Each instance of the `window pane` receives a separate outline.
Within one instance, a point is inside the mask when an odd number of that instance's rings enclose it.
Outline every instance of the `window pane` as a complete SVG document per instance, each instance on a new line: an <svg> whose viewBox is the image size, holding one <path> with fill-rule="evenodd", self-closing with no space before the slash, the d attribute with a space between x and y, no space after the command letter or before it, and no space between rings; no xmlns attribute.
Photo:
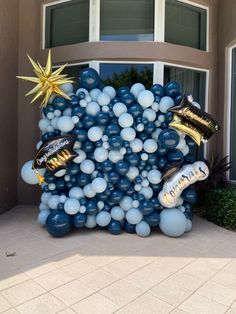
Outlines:
<svg viewBox="0 0 236 314"><path fill-rule="evenodd" d="M230 132L231 130L230 137L230 141L231 145L230 150L230 159L232 162L232 168L230 172L230 179L232 180L236 180L236 131L236 126L235 122L236 118L236 48L234 48L232 52L232 85L231 104L231 127Z"/></svg>
<svg viewBox="0 0 236 314"><path fill-rule="evenodd" d="M77 44L75 43L85 42L89 40L89 0L75 0L64 3L53 5L46 8L46 17L45 40L45 44L46 48L54 47L64 45Z"/></svg>
<svg viewBox="0 0 236 314"><path fill-rule="evenodd" d="M187 69L169 66L165 66L164 69L164 84L165 84L170 81L175 81L179 83L183 94L192 95L195 101L199 103L201 105L201 109L205 111L205 100L206 78L206 74L205 72ZM198 152L196 152L198 155L198 159L202 159L204 154L203 151L203 145L202 145L198 148Z"/></svg>
<svg viewBox="0 0 236 314"><path fill-rule="evenodd" d="M144 84L146 88L150 88L153 83L153 64L119 64L102 63L100 66L100 76L104 83L108 85L112 85L113 87L118 88L122 86L130 86L138 82Z"/></svg>
<svg viewBox="0 0 236 314"><path fill-rule="evenodd" d="M154 37L154 0L101 0L100 17L100 40L110 40L114 41L118 40L125 41L153 41Z"/></svg>
<svg viewBox="0 0 236 314"><path fill-rule="evenodd" d="M89 65L87 64L83 64L81 65L74 65L68 66L63 70L62 74L67 74L69 78L70 77L74 78L74 82L73 87L74 85L74 91L75 91L79 88L78 79L80 71L85 68L89 67Z"/></svg>
<svg viewBox="0 0 236 314"><path fill-rule="evenodd" d="M206 29L207 11L201 8L186 4L176 0L166 0L165 19L165 41L171 43L187 46L203 50L206 50Z"/></svg>

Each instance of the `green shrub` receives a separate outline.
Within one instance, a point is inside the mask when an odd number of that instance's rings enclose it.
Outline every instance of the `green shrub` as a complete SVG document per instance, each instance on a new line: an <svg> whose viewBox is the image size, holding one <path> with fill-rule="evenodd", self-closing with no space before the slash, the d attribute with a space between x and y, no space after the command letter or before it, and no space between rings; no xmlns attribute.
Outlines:
<svg viewBox="0 0 236 314"><path fill-rule="evenodd" d="M205 200L205 206L206 216L209 221L211 221L220 226L235 230L236 230L236 189L232 188L225 188L221 189L214 189L210 190L206 193Z"/></svg>

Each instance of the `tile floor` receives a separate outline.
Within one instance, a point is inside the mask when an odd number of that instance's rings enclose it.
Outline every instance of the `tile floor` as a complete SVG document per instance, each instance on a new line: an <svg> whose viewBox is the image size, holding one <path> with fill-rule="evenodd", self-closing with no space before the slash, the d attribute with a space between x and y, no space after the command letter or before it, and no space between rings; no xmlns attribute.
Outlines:
<svg viewBox="0 0 236 314"><path fill-rule="evenodd" d="M178 314L195 313L199 314L236 313L236 234L218 227L195 216L193 231L181 238L175 239L169 238L156 231L148 238L142 239L137 236L124 233L119 236L113 236L104 231L94 230L85 230L76 232L64 238L57 239L50 237L46 231L37 224L37 208L28 206L20 206L0 216L0 313L17 314L47 314L58 313L71 314L75 313L84 314L107 314L111 313L128 314L149 314L173 313ZM6 257L6 252L11 253L16 252L15 256Z"/></svg>

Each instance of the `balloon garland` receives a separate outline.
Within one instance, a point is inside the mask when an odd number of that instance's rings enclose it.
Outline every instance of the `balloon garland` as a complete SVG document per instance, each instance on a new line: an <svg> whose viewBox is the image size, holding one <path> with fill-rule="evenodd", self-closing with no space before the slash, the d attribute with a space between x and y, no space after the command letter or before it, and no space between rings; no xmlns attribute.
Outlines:
<svg viewBox="0 0 236 314"><path fill-rule="evenodd" d="M97 72L91 68L83 69L79 74L78 81L81 87L74 92L71 80L61 73L65 66L53 72L51 68L51 55L49 51L47 64L44 68L29 57L37 78L20 77L38 85L29 94L36 93L35 99L43 97L42 119L38 123L43 136L37 145L37 152L34 159L24 164L21 171L22 179L29 184L41 184L42 192L38 221L53 237L60 237L67 234L73 229L102 227L114 234L119 234L124 230L130 233L136 233L142 237L148 236L153 228L159 227L168 236L177 237L192 229L192 206L197 200L196 192L191 186L195 181L207 179L209 172L205 162L196 161L196 147L203 140L209 139L219 128L218 123L209 115L203 112L196 103L181 94L179 84L171 81L164 86L155 83L148 91L140 82L128 87L120 87L117 91L111 86L104 86Z"/></svg>

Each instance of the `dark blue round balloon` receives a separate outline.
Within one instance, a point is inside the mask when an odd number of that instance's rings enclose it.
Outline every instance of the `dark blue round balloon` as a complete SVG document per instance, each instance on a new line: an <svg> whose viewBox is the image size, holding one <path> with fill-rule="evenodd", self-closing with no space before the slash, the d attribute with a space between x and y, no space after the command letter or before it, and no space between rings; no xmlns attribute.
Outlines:
<svg viewBox="0 0 236 314"><path fill-rule="evenodd" d="M184 162L187 164L191 164L195 162L196 160L196 155L194 154L189 155L191 154L188 154L188 155L184 157Z"/></svg>
<svg viewBox="0 0 236 314"><path fill-rule="evenodd" d="M95 125L96 122L94 117L90 115L86 115L83 117L83 121L82 121L85 128L88 129Z"/></svg>
<svg viewBox="0 0 236 314"><path fill-rule="evenodd" d="M78 213L77 214L73 216L72 220L73 226L77 228L81 228L84 227L86 222L87 216L86 214Z"/></svg>
<svg viewBox="0 0 236 314"><path fill-rule="evenodd" d="M90 177L89 175L84 173L80 173L77 178L78 185L81 187L83 187L89 183L90 183Z"/></svg>
<svg viewBox="0 0 236 314"><path fill-rule="evenodd" d="M57 210L64 210L64 203L59 203L57 207Z"/></svg>
<svg viewBox="0 0 236 314"><path fill-rule="evenodd" d="M101 168L103 172L108 173L106 172L111 172L113 170L114 166L114 165L110 160L106 160L101 163Z"/></svg>
<svg viewBox="0 0 236 314"><path fill-rule="evenodd" d="M112 99L111 104L113 105L118 102L120 102L120 98L118 97L116 97Z"/></svg>
<svg viewBox="0 0 236 314"><path fill-rule="evenodd" d="M140 175L138 175L135 179L135 183L137 184L141 184L143 180L143 177Z"/></svg>
<svg viewBox="0 0 236 314"><path fill-rule="evenodd" d="M123 103L128 106L132 105L135 101L135 98L133 94L129 92L125 93L122 93L121 98L122 103Z"/></svg>
<svg viewBox="0 0 236 314"><path fill-rule="evenodd" d="M82 142L82 147L81 147L84 152L89 153L93 152L95 148L95 143L88 140L84 141L86 142Z"/></svg>
<svg viewBox="0 0 236 314"><path fill-rule="evenodd" d="M144 221L148 223L150 225L148 226L154 227L158 226L160 222L160 214L157 212L155 211L149 215L144 216Z"/></svg>
<svg viewBox="0 0 236 314"><path fill-rule="evenodd" d="M71 181L67 181L66 184L67 189L71 189L74 185Z"/></svg>
<svg viewBox="0 0 236 314"><path fill-rule="evenodd" d="M116 171L112 171L110 172L109 172L107 176L108 176L108 177L109 182L113 182L111 183L115 184L119 181L120 177L120 176Z"/></svg>
<svg viewBox="0 0 236 314"><path fill-rule="evenodd" d="M67 171L69 175L75 175L79 173L80 171L80 167L79 165L75 163L71 163L70 166L69 166Z"/></svg>
<svg viewBox="0 0 236 314"><path fill-rule="evenodd" d="M190 147L188 148L193 148L197 147L197 144L196 143L191 137L187 136L185 138L186 144Z"/></svg>
<svg viewBox="0 0 236 314"><path fill-rule="evenodd" d="M176 106L180 104L181 101L183 96L181 95L183 94L181 94L177 95L174 99L174 102Z"/></svg>
<svg viewBox="0 0 236 314"><path fill-rule="evenodd" d="M98 208L96 202L93 200L88 200L86 206L86 213L89 215L94 215L98 212Z"/></svg>
<svg viewBox="0 0 236 314"><path fill-rule="evenodd" d="M77 135L77 141L82 142L86 141L88 139L87 135L87 131L86 129L76 128L72 131L74 132L72 133Z"/></svg>
<svg viewBox="0 0 236 314"><path fill-rule="evenodd" d="M117 188L121 190L121 191L125 191L129 190L129 189L131 185L131 184L130 180L126 177L121 177L118 183L117 184Z"/></svg>
<svg viewBox="0 0 236 314"><path fill-rule="evenodd" d="M154 210L154 208L153 203L149 200L144 200L140 202L139 209L142 213L143 215L147 215L151 214Z"/></svg>
<svg viewBox="0 0 236 314"><path fill-rule="evenodd" d="M121 160L122 161L118 161L115 166L115 169L118 174L122 175L126 175L129 169L129 163L125 161Z"/></svg>
<svg viewBox="0 0 236 314"><path fill-rule="evenodd" d="M162 85L158 84L153 84L155 85L152 85L150 89L154 95L155 96L163 97L164 95L164 87Z"/></svg>
<svg viewBox="0 0 236 314"><path fill-rule="evenodd" d="M81 70L79 74L79 85L84 88L90 90L99 87L99 86L101 82L99 75L95 69L91 68L85 68Z"/></svg>
<svg viewBox="0 0 236 314"><path fill-rule="evenodd" d="M81 92L78 92L77 97L78 95L79 100L85 99L86 96L84 92L83 91L79 91Z"/></svg>
<svg viewBox="0 0 236 314"><path fill-rule="evenodd" d="M117 135L114 135L110 137L108 141L111 148L111 149L115 150L119 150L122 147L123 143L123 138L122 140L121 136Z"/></svg>
<svg viewBox="0 0 236 314"><path fill-rule="evenodd" d="M43 134L41 138L43 142L45 142L54 137L55 137L55 133L53 132L47 132Z"/></svg>
<svg viewBox="0 0 236 314"><path fill-rule="evenodd" d="M161 132L159 135L158 140L161 147L165 149L172 149L176 147L179 144L180 138L178 134L175 130L171 129L166 129L162 131Z"/></svg>
<svg viewBox="0 0 236 314"><path fill-rule="evenodd" d="M151 201L153 204L155 210L158 211L162 210L163 208L163 207L159 202L157 198L153 198ZM159 191L161 191L163 186L163 184L160 184L160 188Z"/></svg>
<svg viewBox="0 0 236 314"><path fill-rule="evenodd" d="M187 218L191 220L193 219L193 212L192 205L190 203L184 202L183 205L185 209L185 212L184 213L186 217Z"/></svg>
<svg viewBox="0 0 236 314"><path fill-rule="evenodd" d="M77 116L81 118L82 118L85 113L85 109L84 108L79 106L76 106L72 108L72 113L71 111L72 116Z"/></svg>
<svg viewBox="0 0 236 314"><path fill-rule="evenodd" d="M150 153L152 154L148 154L148 158L147 163L150 165L156 165L158 158L158 157L156 153Z"/></svg>
<svg viewBox="0 0 236 314"><path fill-rule="evenodd" d="M142 116L143 112L143 109L141 105L136 103L137 104L132 104L132 105L128 107L128 113L130 113L133 117L135 119Z"/></svg>
<svg viewBox="0 0 236 314"><path fill-rule="evenodd" d="M53 104L54 108L60 110L60 111L64 111L67 107L67 102L65 98L56 96L53 100Z"/></svg>
<svg viewBox="0 0 236 314"><path fill-rule="evenodd" d="M124 194L125 193L120 190L115 190L111 193L110 198L111 202L115 203L113 204L118 204L120 202L124 195Z"/></svg>
<svg viewBox="0 0 236 314"><path fill-rule="evenodd" d="M185 202L187 202L191 204L195 204L197 202L198 198L196 190L191 187L192 188L187 188L182 192L181 196Z"/></svg>
<svg viewBox="0 0 236 314"><path fill-rule="evenodd" d="M109 137L113 136L114 135L120 135L120 128L117 124L111 123L113 124L108 124L105 129L105 134Z"/></svg>
<svg viewBox="0 0 236 314"><path fill-rule="evenodd" d="M128 93L129 93L129 88L127 86L124 86L120 87L117 91L117 96L121 98L122 95Z"/></svg>
<svg viewBox="0 0 236 314"><path fill-rule="evenodd" d="M178 83L174 81L171 81L167 83L164 88L165 90L165 95L170 97L174 98L178 95L180 91L180 87Z"/></svg>
<svg viewBox="0 0 236 314"><path fill-rule="evenodd" d="M156 128L155 124L153 122L149 122L145 125L144 130L147 134L152 134Z"/></svg>
<svg viewBox="0 0 236 314"><path fill-rule="evenodd" d="M56 187L56 190L61 191L63 191L65 187L65 182L63 178L58 178L60 179L57 179L55 183Z"/></svg>
<svg viewBox="0 0 236 314"><path fill-rule="evenodd" d="M184 159L183 153L180 150L176 149L171 149L173 150L169 150L167 154L167 158L170 163L173 162L175 162L180 161Z"/></svg>
<svg viewBox="0 0 236 314"><path fill-rule="evenodd" d="M168 110L165 114L165 121L166 123L170 123L172 121L173 117L173 113L169 111Z"/></svg>
<svg viewBox="0 0 236 314"><path fill-rule="evenodd" d="M160 157L158 160L156 165L160 171L164 170L166 167L168 163L168 161L166 157Z"/></svg>
<svg viewBox="0 0 236 314"><path fill-rule="evenodd" d="M139 163L140 162L140 158L139 154L135 153L131 153L131 154L125 156L125 160L132 166L137 166Z"/></svg>
<svg viewBox="0 0 236 314"><path fill-rule="evenodd" d="M48 233L54 237L61 237L67 234L71 231L72 227L72 225L71 216L62 211L52 211L47 218L46 223L46 228L48 232Z"/></svg>
<svg viewBox="0 0 236 314"><path fill-rule="evenodd" d="M46 172L44 176L45 182L49 184L52 183L54 183L56 180L57 179L51 172L47 171Z"/></svg>
<svg viewBox="0 0 236 314"><path fill-rule="evenodd" d="M108 124L110 119L109 116L109 114L104 112L99 112L96 116L96 123L99 125L104 126Z"/></svg>
<svg viewBox="0 0 236 314"><path fill-rule="evenodd" d="M72 107L80 105L79 104L79 97L75 95L71 95L70 98L69 102L68 100L69 106L71 106Z"/></svg>
<svg viewBox="0 0 236 314"><path fill-rule="evenodd" d="M118 235L121 234L122 230L122 227L120 222L115 220L111 220L111 221L108 226L107 228L110 233L114 235Z"/></svg>
<svg viewBox="0 0 236 314"><path fill-rule="evenodd" d="M135 227L136 225L131 224L125 220L124 224L124 228L127 233L135 233L136 231L135 232Z"/></svg>

